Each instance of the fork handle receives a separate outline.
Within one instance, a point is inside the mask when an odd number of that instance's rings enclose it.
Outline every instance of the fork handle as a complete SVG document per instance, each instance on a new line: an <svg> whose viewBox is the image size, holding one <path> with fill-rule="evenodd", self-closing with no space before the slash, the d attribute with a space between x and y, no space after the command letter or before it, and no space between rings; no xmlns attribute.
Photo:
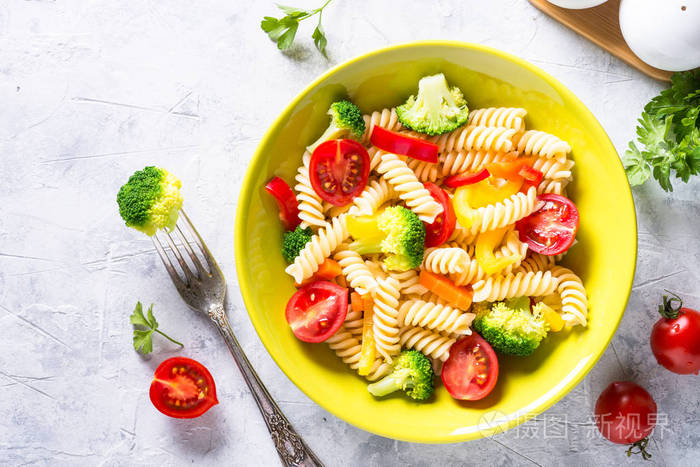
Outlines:
<svg viewBox="0 0 700 467"><path fill-rule="evenodd" d="M294 429L272 398L248 360L236 338L230 326L225 310L223 306L214 306L208 314L222 336L253 395L263 417L276 449L283 465L288 466L302 467L323 466L323 464L306 444L301 437Z"/></svg>

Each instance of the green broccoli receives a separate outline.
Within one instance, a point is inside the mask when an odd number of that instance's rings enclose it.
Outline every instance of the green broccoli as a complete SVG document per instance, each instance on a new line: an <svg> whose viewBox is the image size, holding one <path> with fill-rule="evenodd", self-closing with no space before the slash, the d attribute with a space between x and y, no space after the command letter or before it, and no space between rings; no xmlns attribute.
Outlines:
<svg viewBox="0 0 700 467"><path fill-rule="evenodd" d="M120 189L117 196L117 200L120 214L128 226L143 232L150 236L154 235L158 229L165 229L172 230L177 222L179 211L182 207L183 199L180 191L181 181L164 169L147 165L143 170L135 172Z"/></svg>
<svg viewBox="0 0 700 467"><path fill-rule="evenodd" d="M419 81L417 97L412 95L404 104L396 108L399 121L406 127L428 135L438 135L452 131L467 122L469 113L467 104L460 89L456 87L449 87L444 74L439 74L424 77Z"/></svg>
<svg viewBox="0 0 700 467"><path fill-rule="evenodd" d="M298 225L294 231L286 231L283 237L282 254L287 261L287 262L292 263L304 247L311 239L313 235L313 230L309 227L303 229Z"/></svg>
<svg viewBox="0 0 700 467"><path fill-rule="evenodd" d="M430 360L423 354L416 350L403 350L395 360L392 373L377 382L368 385L367 389L373 396L380 397L389 394L398 390L403 390L410 398L420 401L428 399L434 393L434 384L433 382L434 374Z"/></svg>
<svg viewBox="0 0 700 467"><path fill-rule="evenodd" d="M474 322L474 327L486 341L490 343L494 349L503 354L522 356L527 356L533 353L547 335L548 329L543 314L543 304L539 303L530 309L530 298L526 296L508 300L503 302L496 302L492 306L474 310L478 314Z"/></svg>
<svg viewBox="0 0 700 467"><path fill-rule="evenodd" d="M332 103L327 113L331 116L331 121L330 125L317 141L307 147L308 153L313 153L317 146L328 140L341 138L348 136L357 139L361 138L365 130L365 124L362 113L358 107L347 100Z"/></svg>
<svg viewBox="0 0 700 467"><path fill-rule="evenodd" d="M423 259L425 237L426 233L424 224L414 212L401 206L393 206L385 209L377 215L371 216L347 217L348 232L355 240L348 246L353 250L361 254L383 253L387 255L383 261L390 270L405 271L419 266Z"/></svg>

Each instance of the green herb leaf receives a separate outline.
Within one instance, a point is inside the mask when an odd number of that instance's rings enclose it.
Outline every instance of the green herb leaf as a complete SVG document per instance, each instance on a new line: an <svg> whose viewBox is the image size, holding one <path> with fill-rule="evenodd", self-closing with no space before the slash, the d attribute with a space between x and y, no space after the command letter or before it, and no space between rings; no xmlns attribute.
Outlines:
<svg viewBox="0 0 700 467"><path fill-rule="evenodd" d="M321 16L319 16L319 22L312 35L312 38L316 47L323 56L327 58L326 50L327 40L321 24Z"/></svg>
<svg viewBox="0 0 700 467"><path fill-rule="evenodd" d="M700 174L700 70L673 74L671 87L663 91L649 102L645 107L636 130L641 150L632 142L623 159L630 184L637 185L645 182L649 177L650 172L664 190L672 192L671 174L685 182L689 181L691 176Z"/></svg>
<svg viewBox="0 0 700 467"><path fill-rule="evenodd" d="M292 44L294 40L298 27L298 23L295 19L294 22L290 24L284 33L278 38L277 43L279 49L284 50L288 49Z"/></svg>
<svg viewBox="0 0 700 467"><path fill-rule="evenodd" d="M155 331L162 335L172 342L184 347L181 343L171 338L158 329L159 325L152 312L153 306L152 303L147 312L147 318L143 313L142 305L139 300L136 305L134 310L129 318L130 322L134 327L133 336L133 346L136 351L145 355L151 352L153 348L152 341L152 336Z"/></svg>
<svg viewBox="0 0 700 467"><path fill-rule="evenodd" d="M317 49L327 58L326 51L327 39L321 24L322 12L330 2L332 0L327 0L319 7L312 10L307 10L300 8L282 5L277 5L280 10L286 15L281 18L277 18L266 16L262 20L260 25L262 30L269 36L272 41L277 43L277 47L281 50L286 50L290 48L294 41L299 26L299 22L318 14L319 18L318 24L312 34L312 38Z"/></svg>
<svg viewBox="0 0 700 467"><path fill-rule="evenodd" d="M313 11L309 11L299 8L286 6L278 4L277 7L285 13L286 15L297 19L309 15L313 15L314 13Z"/></svg>
<svg viewBox="0 0 700 467"><path fill-rule="evenodd" d="M635 186L643 184L651 176L651 170L648 163L644 158L633 141L629 143L629 148L625 153L623 157L623 162L629 181L630 185Z"/></svg>

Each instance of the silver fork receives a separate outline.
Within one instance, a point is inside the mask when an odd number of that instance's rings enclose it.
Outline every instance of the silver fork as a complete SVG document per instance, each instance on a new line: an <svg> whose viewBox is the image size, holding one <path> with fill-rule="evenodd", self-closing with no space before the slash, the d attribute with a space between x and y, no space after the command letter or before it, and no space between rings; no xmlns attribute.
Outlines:
<svg viewBox="0 0 700 467"><path fill-rule="evenodd" d="M166 231L161 233L183 272L183 277L177 272L157 235L152 236L155 247L177 290L187 305L192 309L209 317L221 334L252 393L263 416L272 439L283 465L294 466L324 466L293 428L272 398L252 367L234 335L227 318L224 302L226 286L224 277L214 258L185 212L181 210L179 220L172 234ZM204 266L196 254L181 227L182 222L190 232L194 242L199 249L208 266L208 271ZM185 256L177 246L173 236L179 237L186 254L194 266L194 272L186 261Z"/></svg>

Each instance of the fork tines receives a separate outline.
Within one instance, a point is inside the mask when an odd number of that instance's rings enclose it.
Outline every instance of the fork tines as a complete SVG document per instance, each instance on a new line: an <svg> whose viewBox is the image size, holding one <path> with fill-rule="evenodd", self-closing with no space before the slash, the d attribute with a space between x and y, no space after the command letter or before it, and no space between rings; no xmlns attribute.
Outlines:
<svg viewBox="0 0 700 467"><path fill-rule="evenodd" d="M151 237L158 253L171 278L176 285L188 285L194 279L202 279L202 275L210 275L216 264L211 254L185 212L181 209L177 224L173 231L161 230ZM209 269L205 268L199 256L192 247L192 243L196 244ZM182 274L181 276L174 266L171 257L166 250L166 248L179 263ZM184 224L185 230L189 230L191 241L187 237L180 224ZM165 247L159 237L164 237L168 247ZM178 247L178 241L180 246L184 248L186 254L183 254L182 249Z"/></svg>

